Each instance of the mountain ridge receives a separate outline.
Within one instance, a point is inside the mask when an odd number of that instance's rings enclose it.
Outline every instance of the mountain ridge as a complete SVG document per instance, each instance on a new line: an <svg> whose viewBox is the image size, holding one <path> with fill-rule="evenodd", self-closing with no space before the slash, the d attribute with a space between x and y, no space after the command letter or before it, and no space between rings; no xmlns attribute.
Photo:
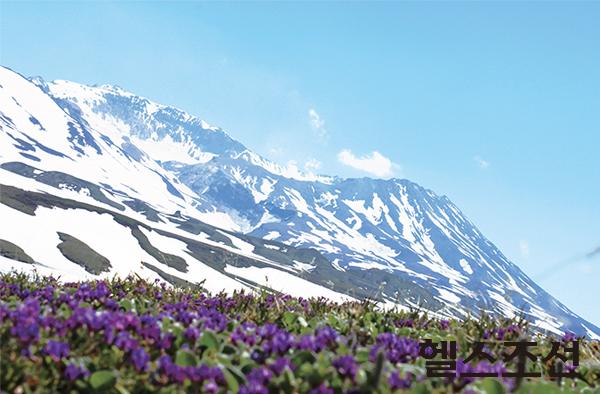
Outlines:
<svg viewBox="0 0 600 394"><path fill-rule="evenodd" d="M430 309L443 314L465 317L477 310L508 315L524 312L537 327L557 333L568 330L591 336L600 335L600 329L578 317L544 291L503 255L449 199L408 180L399 179L343 178L302 173L298 169L282 167L254 153L224 131L182 111L156 103L120 89L115 91L62 81L46 82L36 77L30 84L39 88L65 115L64 120L50 104L38 117L31 105L27 107L35 121L28 119L21 106L10 105L9 94L17 102L25 99L13 90L5 91L3 82L2 129L6 136L0 142L8 157L0 157L4 170L19 161L31 166L43 164L37 171L51 170L80 177L96 185L86 187L92 192L122 206L128 214L139 214L131 205L163 220L177 211L188 217L234 232L242 251L245 235L290 247L317 251L324 259L320 264L332 268L321 278L310 276L326 289L329 282L346 281L362 294L376 294L384 303L395 304L400 293L406 307L425 300ZM46 152L27 138L42 138L46 124L53 124L70 144L44 137L56 145L44 146L77 162L75 166L66 159ZM294 277L300 277L316 269L309 260L297 263ZM246 273L256 279L263 266L229 269ZM100 165L101 171L84 171L93 160ZM14 79L4 68L1 82ZM19 124L6 121L13 114L19 114ZM55 114L54 118L44 115L44 111Z"/></svg>

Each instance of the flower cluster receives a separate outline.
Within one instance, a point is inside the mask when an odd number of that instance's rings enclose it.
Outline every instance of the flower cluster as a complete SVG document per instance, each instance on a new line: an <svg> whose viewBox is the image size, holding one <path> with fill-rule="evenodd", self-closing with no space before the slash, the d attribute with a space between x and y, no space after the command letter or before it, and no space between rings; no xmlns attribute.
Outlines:
<svg viewBox="0 0 600 394"><path fill-rule="evenodd" d="M394 364L401 363L406 363L412 360L416 360L419 355L420 346L418 341L411 338L398 336L392 333L381 333L376 339L376 344L371 348L370 357L371 361L375 360L378 352L383 351L387 360Z"/></svg>
<svg viewBox="0 0 600 394"><path fill-rule="evenodd" d="M52 278L30 277L20 274L0 275L0 352L7 361L0 363L0 380L6 392L48 391L53 392L110 392L116 390L134 392L184 392L265 394L275 392L335 393L400 392L417 387L423 393L431 389L454 390L476 388L480 382L460 375L466 372L500 372L509 366L482 362L463 363L459 358L456 379L425 379L425 360L419 357L419 342L423 337L455 338L459 335L466 340L502 339L523 333L527 328L512 321L497 325L492 320L460 324L447 320L436 320L419 313L384 310L369 302L336 304L323 299L305 299L265 293L237 293L212 295L200 288L178 289L164 283L150 283L133 278L75 283L60 283ZM596 370L588 370L585 380L598 384ZM562 340L568 342L576 338L567 333ZM462 342L458 349L469 349ZM509 386L515 382L503 382Z"/></svg>

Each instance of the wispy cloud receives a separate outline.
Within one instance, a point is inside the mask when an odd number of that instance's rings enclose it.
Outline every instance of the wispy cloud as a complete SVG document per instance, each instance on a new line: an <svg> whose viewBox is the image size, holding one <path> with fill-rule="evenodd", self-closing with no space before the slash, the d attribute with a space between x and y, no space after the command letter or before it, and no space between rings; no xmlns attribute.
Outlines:
<svg viewBox="0 0 600 394"><path fill-rule="evenodd" d="M372 153L362 156L356 156L350 149L344 149L338 153L337 157L339 162L345 165L378 177L391 177L394 173L394 168L400 168L388 158L377 151L373 151Z"/></svg>
<svg viewBox="0 0 600 394"><path fill-rule="evenodd" d="M480 156L478 155L473 158L476 163L478 166L480 168L484 170L490 167L491 163Z"/></svg>
<svg viewBox="0 0 600 394"><path fill-rule="evenodd" d="M310 108L308 111L309 122L312 128L316 134L319 139L323 140L328 137L328 132L325 126L325 121L314 108Z"/></svg>
<svg viewBox="0 0 600 394"><path fill-rule="evenodd" d="M312 158L311 158L304 164L304 168L308 171L316 171L320 169L322 164L319 160Z"/></svg>
<svg viewBox="0 0 600 394"><path fill-rule="evenodd" d="M277 156L282 156L284 153L284 149L281 147L271 147L268 151L270 155Z"/></svg>

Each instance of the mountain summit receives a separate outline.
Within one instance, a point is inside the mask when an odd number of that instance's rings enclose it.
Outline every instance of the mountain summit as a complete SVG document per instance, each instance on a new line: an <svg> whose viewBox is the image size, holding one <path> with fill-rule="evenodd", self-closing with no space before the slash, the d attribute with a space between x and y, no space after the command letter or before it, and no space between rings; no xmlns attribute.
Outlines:
<svg viewBox="0 0 600 394"><path fill-rule="evenodd" d="M72 279L136 272L142 276L161 278L175 284L203 283L210 290L268 287L295 295L328 297L337 300L369 297L398 307L422 307L440 315L463 318L483 311L511 316L522 313L538 328L556 333L567 331L600 339L600 329L580 318L534 283L517 266L506 258L450 200L405 179L347 179L311 174L278 165L254 153L223 130L174 107L161 105L111 85L88 86L66 81L47 82L39 77L28 79L8 69L0 67L0 269L34 269Z"/></svg>

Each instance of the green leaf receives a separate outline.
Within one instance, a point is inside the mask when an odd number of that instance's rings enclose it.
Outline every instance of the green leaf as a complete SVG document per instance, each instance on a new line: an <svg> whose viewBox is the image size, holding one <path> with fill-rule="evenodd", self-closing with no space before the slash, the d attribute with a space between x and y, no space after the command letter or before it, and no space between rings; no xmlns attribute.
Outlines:
<svg viewBox="0 0 600 394"><path fill-rule="evenodd" d="M112 388L115 384L117 380L117 377L114 371L108 370L101 370L93 373L90 377L90 384L93 390L100 391L105 391Z"/></svg>
<svg viewBox="0 0 600 394"><path fill-rule="evenodd" d="M407 327L403 327L398 330L397 335L402 336L409 336L411 333L412 329Z"/></svg>
<svg viewBox="0 0 600 394"><path fill-rule="evenodd" d="M562 390L554 383L547 383L537 381L539 382L524 383L517 391L517 393L538 394L545 394L564 393L566 394L571 393L575 393L575 391L567 390Z"/></svg>
<svg viewBox="0 0 600 394"><path fill-rule="evenodd" d="M232 366L223 369L223 373L229 390L227 391L235 393L239 391L240 384L245 384L246 380L244 374L238 369Z"/></svg>
<svg viewBox="0 0 600 394"><path fill-rule="evenodd" d="M329 315L328 318L328 324L334 328L339 328L339 321L335 315Z"/></svg>
<svg viewBox="0 0 600 394"><path fill-rule="evenodd" d="M202 333L202 338L200 338L200 346L204 346L208 349L217 350L219 350L219 339L215 333L211 331L204 331L203 335Z"/></svg>
<svg viewBox="0 0 600 394"><path fill-rule="evenodd" d="M362 350L358 350L356 354L356 359L358 363L364 363L368 361L369 361L369 350L365 349L360 349Z"/></svg>
<svg viewBox="0 0 600 394"><path fill-rule="evenodd" d="M126 311L130 311L133 309L133 305L131 301L128 299L124 299L119 302L120 307L124 309Z"/></svg>
<svg viewBox="0 0 600 394"><path fill-rule="evenodd" d="M175 363L180 366L197 366L198 362L196 356L192 353L186 350L180 349L176 354Z"/></svg>
<svg viewBox="0 0 600 394"><path fill-rule="evenodd" d="M204 331L204 332L200 341L200 345L205 347L209 349L218 350L219 348L219 341L216 335L211 331Z"/></svg>
<svg viewBox="0 0 600 394"><path fill-rule="evenodd" d="M296 380L293 372L290 370L286 368L283 373L284 379L284 380L288 386L292 388L296 386Z"/></svg>
<svg viewBox="0 0 600 394"><path fill-rule="evenodd" d="M170 330L172 334L178 337L182 337L183 335L183 327L182 327L178 325L173 325Z"/></svg>
<svg viewBox="0 0 600 394"><path fill-rule="evenodd" d="M370 384L374 387L378 387L381 377L383 369L384 359L384 355L382 351L378 352L374 367L373 372L371 376L371 380Z"/></svg>
<svg viewBox="0 0 600 394"><path fill-rule="evenodd" d="M227 344L223 346L222 353L228 355L233 355L237 353L237 349L234 346Z"/></svg>
<svg viewBox="0 0 600 394"><path fill-rule="evenodd" d="M356 377L355 379L357 384L361 385L367 383L367 374L365 370L361 368L357 372Z"/></svg>
<svg viewBox="0 0 600 394"><path fill-rule="evenodd" d="M234 392L234 393L239 391L239 384L237 380L233 375L231 372L226 369L223 370L223 375L227 384L227 387L230 392Z"/></svg>
<svg viewBox="0 0 600 394"><path fill-rule="evenodd" d="M306 351L301 351L292 357L292 361L294 365L298 366L298 367L305 363L307 363L311 364L316 361L316 359L312 352Z"/></svg>
<svg viewBox="0 0 600 394"><path fill-rule="evenodd" d="M414 387L411 391L411 393L416 394L428 394L431 392L428 388L425 383L418 383L418 384L414 386Z"/></svg>
<svg viewBox="0 0 600 394"><path fill-rule="evenodd" d="M119 394L130 394L130 392L124 387L120 384L117 384L115 387L115 388Z"/></svg>
<svg viewBox="0 0 600 394"><path fill-rule="evenodd" d="M217 354L217 361L221 364L225 366L231 366L232 364L232 358L230 355L222 354Z"/></svg>
<svg viewBox="0 0 600 394"><path fill-rule="evenodd" d="M75 380L75 385L80 391L81 392L89 391L88 383L80 379L79 378L76 382Z"/></svg>
<svg viewBox="0 0 600 394"><path fill-rule="evenodd" d="M296 318L297 315L292 312L288 311L287 311L283 313L282 319L286 327L289 327L295 322Z"/></svg>
<svg viewBox="0 0 600 394"><path fill-rule="evenodd" d="M499 381L495 379L490 378L488 379L484 379L481 384L482 389L487 393L492 394L504 394L505 392L504 386Z"/></svg>
<svg viewBox="0 0 600 394"><path fill-rule="evenodd" d="M307 381L314 387L319 385L325 380L323 376L317 370L313 370L307 377Z"/></svg>

